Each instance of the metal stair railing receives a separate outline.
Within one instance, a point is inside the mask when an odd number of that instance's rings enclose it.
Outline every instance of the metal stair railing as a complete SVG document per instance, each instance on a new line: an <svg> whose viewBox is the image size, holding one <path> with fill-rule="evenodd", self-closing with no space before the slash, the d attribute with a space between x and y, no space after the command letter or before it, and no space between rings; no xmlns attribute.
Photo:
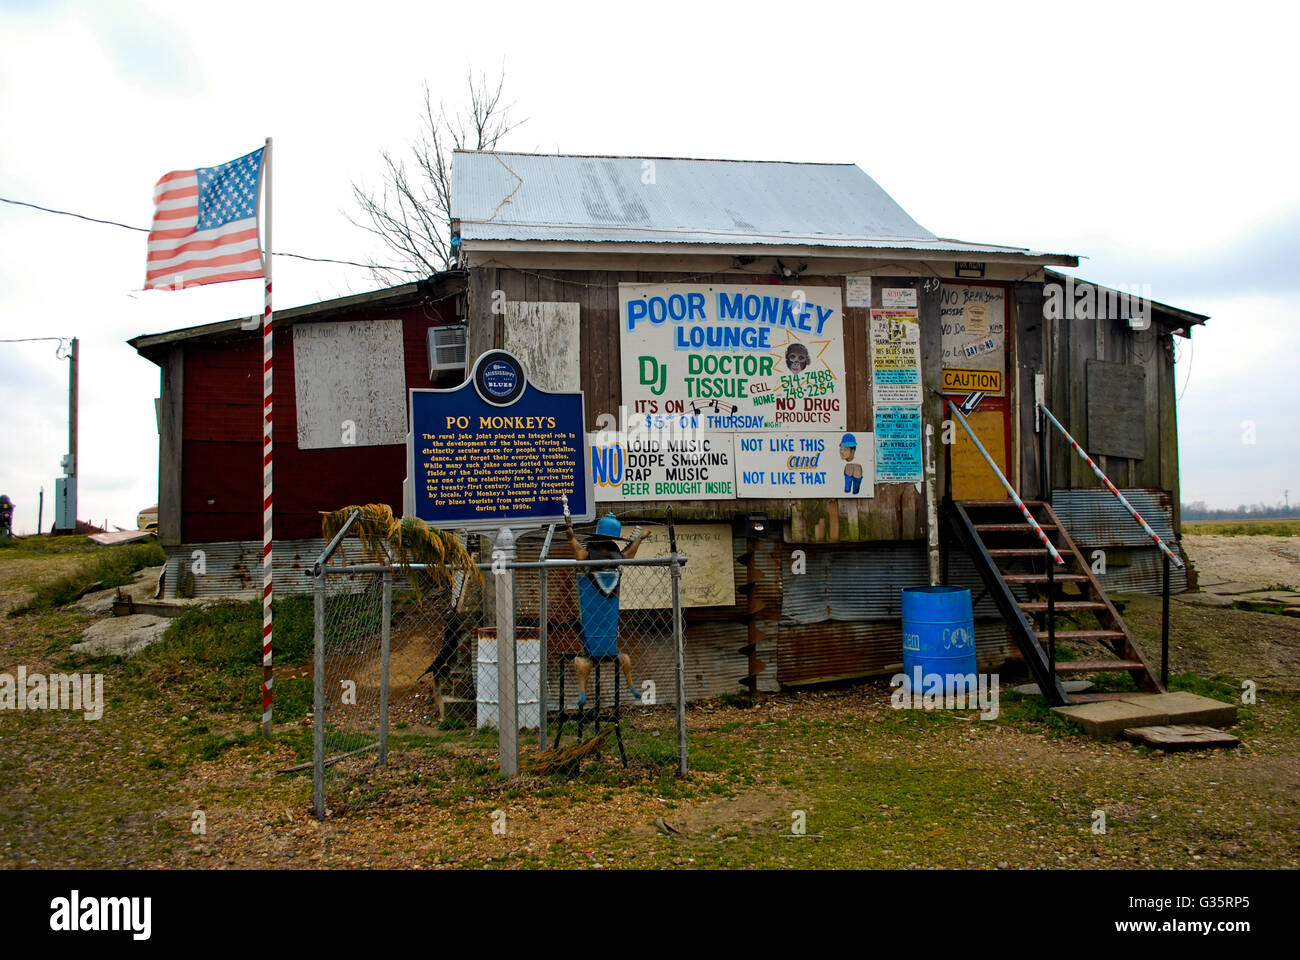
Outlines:
<svg viewBox="0 0 1300 960"><path fill-rule="evenodd" d="M1052 562L1047 565L1048 587L1048 650L1046 658L1046 671L1042 669L1042 651L1032 621L1027 620L966 512L960 505L953 505L951 465L951 450L945 457L946 500L952 508L950 512L969 552L980 559L980 573L1006 620L1019 628L1032 655L1027 658L1036 681L1049 699L1056 704L1070 702L1056 673L1055 628L1055 566L1064 564L1063 558L976 435L954 401L939 394L955 420L963 429L1038 538Z"/></svg>
<svg viewBox="0 0 1300 960"><path fill-rule="evenodd" d="M1003 473L989 454L953 401L945 397L945 401L951 414L962 427L1021 513L1024 518L1030 525L1046 550L1051 556L1056 564L1063 565L1065 561L1030 512ZM951 499L951 488L947 494Z"/></svg>
<svg viewBox="0 0 1300 960"><path fill-rule="evenodd" d="M1163 554L1162 628L1161 647L1161 685L1167 689L1170 615L1170 562L1184 568L1184 563L1164 542L1060 422L1042 402L1036 402L1036 408L1063 436L1107 489L1127 511L1131 517L1153 541ZM1040 481L1045 493L1044 500L1050 497L1047 480L1048 454L1047 433L1039 422L1038 427L1040 434Z"/></svg>

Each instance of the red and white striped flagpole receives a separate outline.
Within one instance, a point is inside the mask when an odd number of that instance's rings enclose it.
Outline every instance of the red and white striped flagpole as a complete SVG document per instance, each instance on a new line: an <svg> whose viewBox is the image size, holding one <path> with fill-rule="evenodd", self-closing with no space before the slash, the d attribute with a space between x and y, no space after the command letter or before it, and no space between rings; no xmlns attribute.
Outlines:
<svg viewBox="0 0 1300 960"><path fill-rule="evenodd" d="M263 735L272 735L273 699L273 613L272 458L273 429L273 356L272 301L272 139L267 137L263 159L263 174L265 186L265 236L263 246L263 266L265 289L263 332L263 404L264 408L263 459L264 487L263 498L263 647L262 718Z"/></svg>

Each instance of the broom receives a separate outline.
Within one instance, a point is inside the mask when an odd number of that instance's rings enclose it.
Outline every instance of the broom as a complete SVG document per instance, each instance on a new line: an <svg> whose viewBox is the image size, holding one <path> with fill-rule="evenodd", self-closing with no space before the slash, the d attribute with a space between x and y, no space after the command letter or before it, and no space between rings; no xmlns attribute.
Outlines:
<svg viewBox="0 0 1300 960"><path fill-rule="evenodd" d="M569 776L575 776L583 759L593 753L608 736L615 731L617 727L610 725L602 732L587 740L556 749L542 751L535 755L526 765L531 773L541 774L564 773Z"/></svg>

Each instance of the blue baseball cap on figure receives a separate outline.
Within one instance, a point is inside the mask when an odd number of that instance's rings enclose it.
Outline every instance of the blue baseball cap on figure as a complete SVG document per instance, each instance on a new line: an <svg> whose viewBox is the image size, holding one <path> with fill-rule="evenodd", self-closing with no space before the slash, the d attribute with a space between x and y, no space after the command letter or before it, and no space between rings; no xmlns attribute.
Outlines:
<svg viewBox="0 0 1300 960"><path fill-rule="evenodd" d="M841 440L841 446L856 447L858 443L854 435L850 433L846 433Z"/></svg>
<svg viewBox="0 0 1300 960"><path fill-rule="evenodd" d="M596 534L615 538L619 537L621 533L621 525L615 515L611 512L600 518L596 528Z"/></svg>

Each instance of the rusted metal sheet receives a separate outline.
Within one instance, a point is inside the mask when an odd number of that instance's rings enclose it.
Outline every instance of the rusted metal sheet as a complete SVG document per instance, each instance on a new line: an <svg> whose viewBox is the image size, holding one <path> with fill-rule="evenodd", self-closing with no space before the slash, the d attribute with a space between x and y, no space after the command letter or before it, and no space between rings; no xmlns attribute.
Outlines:
<svg viewBox="0 0 1300 960"><path fill-rule="evenodd" d="M905 588L929 585L925 543L918 541L850 546L796 548L803 549L807 570L802 576L791 573L783 578L782 622L800 624L809 624L829 621L897 620L901 613L901 591ZM984 596L984 586L969 558L963 553L953 549L950 558L950 584L971 588L976 617L998 615L991 597Z"/></svg>
<svg viewBox="0 0 1300 960"><path fill-rule="evenodd" d="M848 679L901 671L903 657L901 625L897 622L887 623L827 623L800 625L782 625L778 655L778 679L783 686ZM980 619L975 623L977 662L980 669L986 670L1004 662L1014 646L1001 621Z"/></svg>
<svg viewBox="0 0 1300 960"><path fill-rule="evenodd" d="M192 595L198 597L234 597L247 599L259 596L262 589L262 543L258 541L230 541L214 543L188 543L166 549L164 600L182 597L181 584L192 585ZM299 593L310 593L312 589L311 568L326 546L323 538L305 540L275 541L273 555L273 585L277 596ZM360 541L344 540L343 547L350 562L363 562ZM336 592L351 589L347 577L327 577L327 591ZM201 573L195 571L195 564L200 564Z"/></svg>
<svg viewBox="0 0 1300 960"><path fill-rule="evenodd" d="M1163 572L1164 556L1158 549L1153 547L1130 548L1126 564L1118 564L1108 561L1105 574L1098 574L1098 580L1107 592L1123 592L1157 594L1163 593ZM1170 593L1179 593L1187 590L1187 573L1185 567L1180 568L1171 564L1170 577Z"/></svg>

